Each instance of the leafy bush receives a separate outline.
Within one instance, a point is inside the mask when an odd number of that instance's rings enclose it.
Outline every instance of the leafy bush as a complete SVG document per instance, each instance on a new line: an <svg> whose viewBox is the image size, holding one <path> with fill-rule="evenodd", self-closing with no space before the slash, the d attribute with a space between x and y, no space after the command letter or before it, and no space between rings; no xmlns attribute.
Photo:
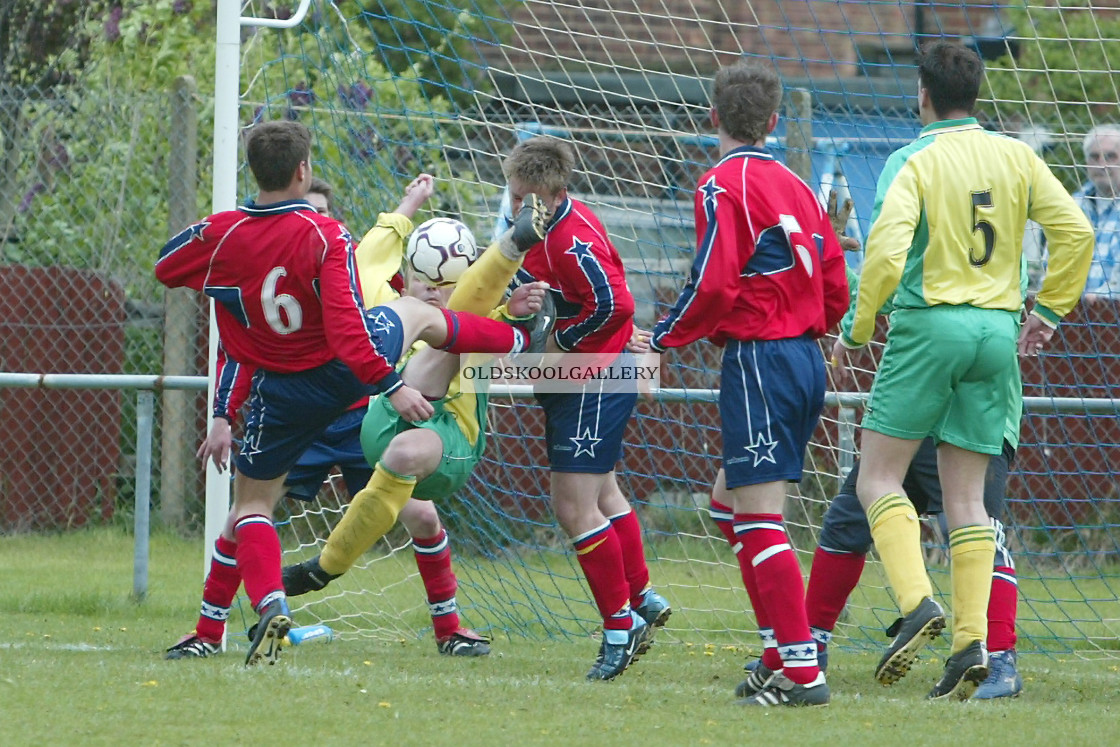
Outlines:
<svg viewBox="0 0 1120 747"><path fill-rule="evenodd" d="M986 77L990 101L982 104L981 111L993 119L1003 131L1018 133L1030 128L1054 132L1052 149L1046 159L1070 190L1083 182L1081 138L1094 124L1118 121L1116 80L1114 72L1120 64L1120 13L1102 10L1087 0L1061 0L1055 5L1024 5L1021 1L1006 10L1006 18L1013 28L1019 51L1015 59L1009 55L989 64Z"/></svg>

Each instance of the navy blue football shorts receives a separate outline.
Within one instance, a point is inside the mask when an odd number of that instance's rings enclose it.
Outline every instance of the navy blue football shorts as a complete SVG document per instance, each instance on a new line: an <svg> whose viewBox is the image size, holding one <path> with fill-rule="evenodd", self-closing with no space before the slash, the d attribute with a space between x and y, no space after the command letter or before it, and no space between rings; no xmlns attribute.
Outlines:
<svg viewBox="0 0 1120 747"><path fill-rule="evenodd" d="M330 425L299 458L288 474L286 481L287 494L291 497L307 501L314 500L333 467L338 466L347 489L351 496L366 486L372 474L372 469L367 462L363 453L360 436L366 407L357 407L347 411Z"/></svg>
<svg viewBox="0 0 1120 747"><path fill-rule="evenodd" d="M274 479L288 472L297 462L302 454L342 415L358 400L375 392L373 387L360 381L344 363L336 359L308 371L284 374L258 369L253 378L246 406L244 438L235 462L236 469L247 477L262 480ZM366 312L368 330L381 353L392 365L399 361L403 348L403 326L397 312L385 307L374 307Z"/></svg>
<svg viewBox="0 0 1120 747"><path fill-rule="evenodd" d="M823 356L817 341L805 337L791 339L760 341L728 341L723 354L719 403L723 444L723 464L727 488L732 488L779 481L801 481L806 447L817 425L824 401L825 375Z"/></svg>
<svg viewBox="0 0 1120 747"><path fill-rule="evenodd" d="M621 457L623 437L637 401L637 394L632 382L622 385L602 381L586 385L581 392L549 393L537 393L535 397L544 410L546 445L551 471L587 474L604 474L613 470ZM629 353L623 353L618 360L629 359Z"/></svg>

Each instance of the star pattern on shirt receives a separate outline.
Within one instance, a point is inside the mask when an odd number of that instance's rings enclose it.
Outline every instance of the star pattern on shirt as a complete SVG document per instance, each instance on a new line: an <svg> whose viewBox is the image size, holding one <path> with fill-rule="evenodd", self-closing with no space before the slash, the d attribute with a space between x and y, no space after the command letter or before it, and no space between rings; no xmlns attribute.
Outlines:
<svg viewBox="0 0 1120 747"><path fill-rule="evenodd" d="M705 204L715 205L717 195L727 192L716 184L714 174L703 184L699 186L698 191L704 195L704 200Z"/></svg>
<svg viewBox="0 0 1120 747"><path fill-rule="evenodd" d="M189 227L189 234L188 241L203 240L205 229L210 226L210 221L203 220Z"/></svg>
<svg viewBox="0 0 1120 747"><path fill-rule="evenodd" d="M583 241L573 236L573 245L565 253L573 255L578 261L591 256L592 252L592 243Z"/></svg>
<svg viewBox="0 0 1120 747"><path fill-rule="evenodd" d="M578 457L582 454L586 454L592 458L595 458L595 447L602 439L598 437L592 436L590 428L585 428L583 434L571 437L570 439L576 448L574 456Z"/></svg>
<svg viewBox="0 0 1120 747"><path fill-rule="evenodd" d="M751 444L745 446L745 450L754 457L753 466L758 466L762 463L768 461L773 464L776 464L776 459L772 453L777 444L775 440L769 438L761 432L757 432Z"/></svg>

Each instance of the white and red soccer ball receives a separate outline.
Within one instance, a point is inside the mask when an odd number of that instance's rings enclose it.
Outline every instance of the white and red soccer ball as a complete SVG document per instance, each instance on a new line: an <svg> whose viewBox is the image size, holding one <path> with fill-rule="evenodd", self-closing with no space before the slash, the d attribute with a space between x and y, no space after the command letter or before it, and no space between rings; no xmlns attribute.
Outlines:
<svg viewBox="0 0 1120 747"><path fill-rule="evenodd" d="M423 223L415 229L409 238L405 258L417 278L434 286L443 286L455 284L467 268L477 259L479 252L474 236L468 227L460 221L451 218L437 217Z"/></svg>

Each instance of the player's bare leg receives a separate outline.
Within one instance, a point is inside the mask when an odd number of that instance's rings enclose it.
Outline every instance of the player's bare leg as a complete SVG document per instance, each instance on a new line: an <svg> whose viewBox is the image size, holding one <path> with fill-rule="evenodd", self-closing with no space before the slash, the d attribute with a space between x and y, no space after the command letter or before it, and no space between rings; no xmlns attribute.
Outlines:
<svg viewBox="0 0 1120 747"><path fill-rule="evenodd" d="M405 348L418 339L451 353L484 353L503 354L528 349L528 331L502 322L466 312L455 312L434 307L418 299L403 297L368 311L375 319L382 310L390 310L397 316L403 327L403 336ZM531 314L540 309L547 284L538 283L527 290ZM393 319L387 318L380 323L393 324Z"/></svg>
<svg viewBox="0 0 1120 747"><path fill-rule="evenodd" d="M418 481L429 475L437 469L442 457L442 441L435 432L425 429L411 429L395 436L383 453L367 486L355 495L339 523L332 531L316 563L331 579L348 571L362 554L393 527L400 512L412 497L412 491Z"/></svg>

